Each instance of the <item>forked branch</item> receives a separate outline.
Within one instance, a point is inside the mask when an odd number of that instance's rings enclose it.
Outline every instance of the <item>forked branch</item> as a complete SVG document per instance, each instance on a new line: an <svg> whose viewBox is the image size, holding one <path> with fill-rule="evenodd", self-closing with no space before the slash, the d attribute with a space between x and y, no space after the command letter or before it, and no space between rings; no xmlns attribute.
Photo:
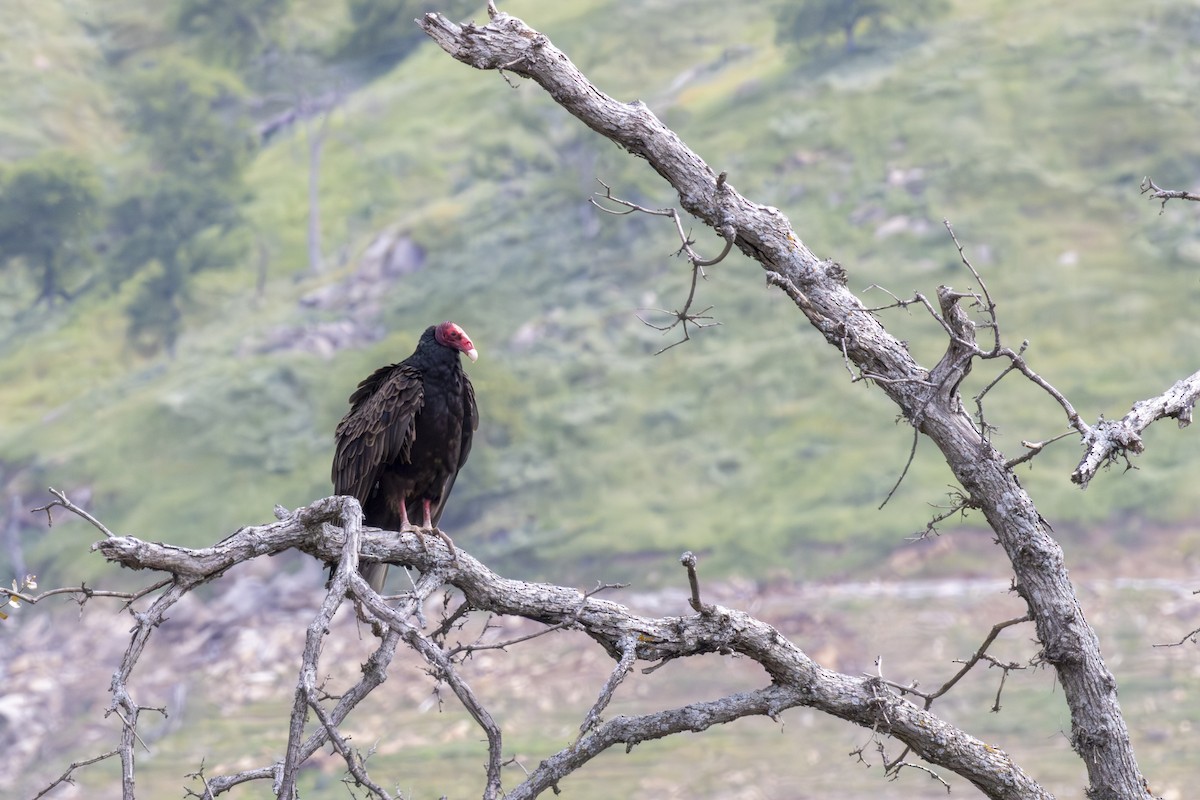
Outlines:
<svg viewBox="0 0 1200 800"><path fill-rule="evenodd" d="M1178 199L1190 201L1200 201L1200 195L1184 190L1167 190L1159 188L1150 177L1145 176L1140 187L1141 193L1150 197L1161 201L1160 214L1165 210L1166 203L1172 199Z"/></svg>
<svg viewBox="0 0 1200 800"><path fill-rule="evenodd" d="M657 355L690 340L689 324L698 329L720 325L707 312L711 310L712 305L698 311L691 310L695 299L698 280L705 277L704 268L718 264L728 255L733 246L734 236L732 229L725 232L725 247L715 258L704 259L693 249L694 241L685 233L680 215L675 208L651 209L614 196L609 185L598 180L605 190L603 195L597 193L588 200L593 206L606 213L621 216L636 212L657 216L667 216L674 222L681 244L677 254L686 255L692 268L688 295L681 309L669 311L665 309L642 309L672 317L673 321L664 326L656 325L639 316L640 320L647 326L664 333L671 331L677 326L682 325L683 338L657 351ZM623 210L612 209L596 201L596 196L622 207ZM725 172L718 176L718 189L725 186Z"/></svg>
<svg viewBox="0 0 1200 800"><path fill-rule="evenodd" d="M1085 454L1070 477L1073 482L1085 488L1100 468L1130 454L1140 454L1145 449L1140 434L1156 421L1168 418L1176 419L1180 428L1190 425L1195 405L1200 394L1200 371L1174 384L1161 395L1137 402L1125 416L1115 421L1101 419L1084 437Z"/></svg>

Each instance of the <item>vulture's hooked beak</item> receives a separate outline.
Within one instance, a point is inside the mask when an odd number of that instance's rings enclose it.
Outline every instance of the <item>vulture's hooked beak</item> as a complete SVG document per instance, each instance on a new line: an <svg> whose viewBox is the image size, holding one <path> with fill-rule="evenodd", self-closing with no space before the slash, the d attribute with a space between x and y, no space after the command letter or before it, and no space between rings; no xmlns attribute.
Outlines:
<svg viewBox="0 0 1200 800"><path fill-rule="evenodd" d="M465 355L473 362L477 361L478 353L476 349L472 347L469 350L465 351Z"/></svg>

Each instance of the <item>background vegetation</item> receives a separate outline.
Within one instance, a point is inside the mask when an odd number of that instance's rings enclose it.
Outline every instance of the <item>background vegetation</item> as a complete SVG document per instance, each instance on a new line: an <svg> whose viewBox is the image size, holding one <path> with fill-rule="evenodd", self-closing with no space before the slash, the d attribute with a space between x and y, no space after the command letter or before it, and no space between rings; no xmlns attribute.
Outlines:
<svg viewBox="0 0 1200 800"><path fill-rule="evenodd" d="M837 357L736 257L712 270L700 298L723 324L656 358L649 355L668 342L634 315L681 304L687 279L666 226L654 219L606 218L585 204L597 177L650 206L673 202L658 180L572 122L532 87L499 87L419 44L386 69L347 56L370 3L256 2L258 35L243 40L221 33L223 4L194 1L173 9L123 0L109 4L29 2L6 36L0 133L7 203L21 205L20 176L46 162L89 165L101 182L102 234L75 218L58 239L72 301L44 303L36 273L49 258L22 249L20 233L7 229L0 317L0 456L7 493L30 496L47 483L90 490L94 508L115 528L195 544L327 493L331 432L355 383L379 363L404 357L426 323L452 317L472 332L483 357L472 369L486 422L443 526L474 551L523 576L634 577L651 582L682 548L701 550L719 573L799 578L868 573L923 525L948 480L936 456L920 453L896 499L876 510L906 460L909 431L880 421L884 400L864 385L830 379ZM760 2L729 13L719 2L633 6L597 1L564 5L515 2L508 10L531 18L616 97L645 100L747 196L783 208L816 252L841 261L868 298L969 283L940 221L948 216L991 286L1009 336L1029 338L1031 363L1091 417L1116 414L1194 368L1197 230L1193 208L1169 207L1160 217L1136 192L1142 175L1185 186L1200 168L1191 97L1200 14L1190 3L1061 5L963 2L900 25L864 25L850 53L840 41L790 43L784 9ZM1200 458L1188 435L1158 435L1137 476L1108 476L1083 496L1064 479L1077 453L1068 441L1040 459L1027 481L1059 529L1135 531L1145 520L1190 528L1200 502L1185 479ZM308 146L314 122L305 119L259 143L255 126L332 86L342 94L324 141L319 185L326 268L314 273L306 260ZM1016 381L988 406L1009 451L1065 429L1057 409ZM362 277L365 249L383 231L412 240L425 255L416 270L371 284L367 302L346 288ZM26 560L48 583L97 570L75 542L29 532ZM936 334L921 313L885 312L927 364L938 357ZM306 346L304 337L347 322L359 333L332 347Z"/></svg>
<svg viewBox="0 0 1200 800"><path fill-rule="evenodd" d="M82 527L47 530L27 509L41 504L46 484L68 489L115 530L196 546L328 493L333 429L355 384L379 364L405 357L426 324L451 317L469 330L482 356L471 368L484 424L442 526L469 551L516 578L674 584L677 555L695 549L707 576L772 584L956 573L1008 579L972 519L935 542L909 543L948 493L949 475L936 454L920 451L898 495L878 509L906 462L911 431L890 421L885 399L841 372L840 359L738 255L711 270L699 297L722 324L657 357L666 339L637 320L683 303L688 274L661 219L604 217L585 203L600 177L621 195L654 207L675 202L656 177L573 122L538 90L474 73L414 38L380 36L400 19L383 0L152 3L148 0L15 0L0 35L0 524L0 573L37 572L42 586L120 581L88 554ZM1029 361L1090 419L1116 415L1196 369L1200 236L1195 207L1149 205L1136 190L1144 174L1167 186L1191 187L1200 168L1193 81L1200 63L1200 9L1186 0L1068 3L998 0L922 4L922 15L863 17L850 44L840 31L801 39L788 31L792 3L513 1L501 5L546 33L614 97L644 100L747 197L782 208L814 251L847 266L852 286L884 306L895 295L970 284L941 221L948 217L998 301L1007 337L1030 340ZM1023 479L1067 547L1069 563L1142 571L1192 569L1200 550L1194 433L1152 428L1138 473L1104 475L1082 494L1066 480L1079 452L1068 439L1041 455ZM1060 411L1042 394L1016 380L989 395L988 415L1008 453L1066 430ZM321 264L309 260L307 181L318 116L271 127L291 110L333 106L320 151ZM940 338L922 312L885 311L886 321L928 365L940 355ZM1150 686L1177 683L1182 666L1136 673ZM876 640L842 664L870 665ZM451 3L454 14L482 18L483 8ZM1154 600L1128 604L1154 618Z"/></svg>

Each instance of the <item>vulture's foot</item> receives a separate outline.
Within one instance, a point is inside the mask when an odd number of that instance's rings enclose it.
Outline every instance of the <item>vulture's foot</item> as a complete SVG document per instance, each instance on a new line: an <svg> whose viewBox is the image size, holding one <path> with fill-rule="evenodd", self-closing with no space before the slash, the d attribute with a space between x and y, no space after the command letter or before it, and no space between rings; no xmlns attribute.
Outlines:
<svg viewBox="0 0 1200 800"><path fill-rule="evenodd" d="M435 526L421 529L422 534L439 537L446 545L450 553L452 561L457 563L457 550L451 538L444 532Z"/></svg>

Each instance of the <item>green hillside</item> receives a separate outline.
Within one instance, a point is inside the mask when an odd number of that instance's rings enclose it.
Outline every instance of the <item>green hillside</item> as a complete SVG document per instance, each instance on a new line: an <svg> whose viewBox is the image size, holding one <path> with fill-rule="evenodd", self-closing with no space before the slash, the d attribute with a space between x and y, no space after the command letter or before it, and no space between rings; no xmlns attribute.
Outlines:
<svg viewBox="0 0 1200 800"><path fill-rule="evenodd" d="M374 78L327 57L349 23L341 5L295 1L281 25L315 54L305 91L339 86L346 96L330 120L319 173L325 270L314 275L306 260L309 152L303 124L272 137L247 166L245 214L253 243L239 263L197 275L174 356L144 353L127 344L125 310L139 285L99 288L66 305L33 307L19 264L6 267L0 302L0 488L32 507L45 484L90 494L90 508L114 530L196 546L327 494L332 432L353 386L377 365L405 357L425 325L450 317L467 328L482 355L471 368L484 423L442 525L460 545L513 576L673 582L675 557L686 548L703 553L709 573L762 579L876 575L946 497L950 474L924 445L896 497L877 510L906 463L911 434L878 390L850 380L840 358L740 255L712 269L699 297L722 324L657 357L666 339L637 320L639 308L678 308L686 294L688 271L665 219L605 216L585 204L597 178L650 207L676 202L654 173L573 121L538 89L465 68L429 44ZM921 292L971 283L941 222L948 217L995 298L1009 345L1028 339L1030 365L1070 397L1086 419L1116 415L1196 369L1199 238L1196 208L1174 203L1161 213L1137 194L1142 176L1185 188L1200 172L1193 85L1200 54L1200 12L1189 2L1112 3L962 2L916 28L868 31L849 55L835 43L803 53L775 42L775 3L549 1L502 4L551 37L597 84L620 100L642 99L748 198L783 209L814 253L841 262L870 305ZM56 147L90 157L110 189L141 146L125 122L122 89L140 65L173 55L204 56L202 45L174 32L169 13L145 0L21 2L21 22L0 32L0 158L11 164ZM1104 528L1132 540L1144 522L1193 528L1200 505L1188 479L1200 466L1191 431L1152 430L1135 474L1106 473L1082 494L1066 479L1079 453L1069 439L1049 450L1023 477L1045 515L1068 538ZM1065 430L1063 414L1046 395L1010 376L988 397L987 414L1007 452ZM105 568L87 554L81 527L48 536L31 520L23 533L27 564L48 586L95 579ZM426 256L417 269L373 282L361 276L369 247L382 231L415 242ZM928 366L941 355L940 331L919 309L881 314ZM984 387L997 369L977 364L969 389ZM347 326L355 333L329 347L311 343ZM698 248L716 252L717 238L697 226ZM250 103L255 123L279 109Z"/></svg>

